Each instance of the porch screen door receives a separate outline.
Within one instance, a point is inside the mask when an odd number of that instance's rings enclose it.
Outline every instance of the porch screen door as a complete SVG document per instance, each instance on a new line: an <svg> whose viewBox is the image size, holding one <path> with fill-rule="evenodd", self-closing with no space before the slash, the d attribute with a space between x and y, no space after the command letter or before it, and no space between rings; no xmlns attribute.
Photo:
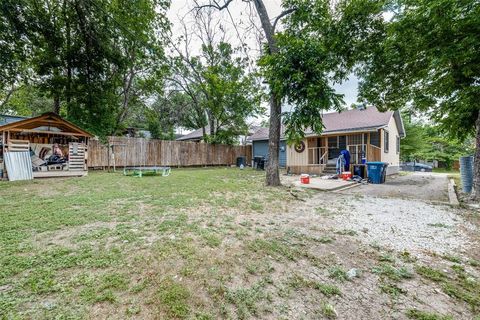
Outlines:
<svg viewBox="0 0 480 320"><path fill-rule="evenodd" d="M356 135L351 135L347 136L347 148L350 153L351 159L351 163L353 164L357 164L361 163L362 156L366 156L367 149L366 138L365 140L365 135L361 134L354 134Z"/></svg>

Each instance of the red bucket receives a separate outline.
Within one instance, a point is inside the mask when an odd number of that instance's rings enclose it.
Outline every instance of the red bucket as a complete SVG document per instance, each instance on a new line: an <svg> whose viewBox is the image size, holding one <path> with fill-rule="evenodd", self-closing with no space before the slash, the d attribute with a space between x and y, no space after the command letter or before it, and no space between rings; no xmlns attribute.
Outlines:
<svg viewBox="0 0 480 320"><path fill-rule="evenodd" d="M347 180L352 177L352 173L348 171L347 172L343 172L342 177L343 180Z"/></svg>
<svg viewBox="0 0 480 320"><path fill-rule="evenodd" d="M302 184L309 184L310 182L310 176L307 174L303 174L300 176L300 180Z"/></svg>

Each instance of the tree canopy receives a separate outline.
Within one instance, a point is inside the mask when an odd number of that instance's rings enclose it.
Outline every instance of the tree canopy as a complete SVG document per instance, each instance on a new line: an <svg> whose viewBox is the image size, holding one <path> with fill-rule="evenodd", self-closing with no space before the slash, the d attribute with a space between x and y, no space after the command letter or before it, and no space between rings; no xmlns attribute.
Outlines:
<svg viewBox="0 0 480 320"><path fill-rule="evenodd" d="M170 59L170 73L167 79L167 91L174 92L180 105L171 107L182 109L179 120L179 125L188 129L197 129L204 128L204 140L211 143L235 144L238 140L238 136L248 132L248 121L263 114L265 109L261 106L261 99L263 95L261 80L255 69L249 68L249 60L243 53L242 48L236 48L226 41L225 36L221 26L214 16L214 10L198 11L193 10L190 15L194 18L194 27L191 31L185 21L181 21L185 32L176 39L171 41L172 53ZM191 42L197 42L201 44L198 54L190 49Z"/></svg>
<svg viewBox="0 0 480 320"><path fill-rule="evenodd" d="M283 101L296 107L290 112L284 114L284 123L286 127L286 138L291 142L299 141L304 135L305 129L310 128L319 134L323 129L321 114L325 111L334 110L340 111L344 109L343 95L336 92L333 86L346 80L353 69L357 58L352 49L352 43L357 43L369 34L365 30L373 25L381 25L382 18L380 14L367 16L356 11L364 6L371 6L378 10L378 5L373 5L366 1L326 1L288 0L283 3L284 8L289 14L284 17L284 29L276 34L278 53L266 53L259 62L272 89ZM368 9L369 13L373 11L372 7Z"/></svg>
<svg viewBox="0 0 480 320"><path fill-rule="evenodd" d="M461 140L444 132L440 126L427 122L416 119L411 119L408 117L404 117L404 121L405 129L407 133L406 137L402 141L400 147L400 156L401 160L409 162L423 160L432 161L436 160L447 169L452 169L453 164L460 156L474 152L474 146L473 139L469 139Z"/></svg>
<svg viewBox="0 0 480 320"><path fill-rule="evenodd" d="M392 16L369 31L375 41L364 38L362 46L358 48L362 63L357 70L363 81L360 87L361 96L367 101L384 109L397 109L408 106L429 116L439 127L444 132L462 141L476 134L476 159L475 190L480 197L480 128L480 5L479 1L463 0L456 1L444 0L388 0L380 10ZM378 16L378 11L374 10L369 13Z"/></svg>
<svg viewBox="0 0 480 320"><path fill-rule="evenodd" d="M479 113L480 89L478 82L480 75L480 3L473 1L424 0L416 1L395 0L387 3L387 7L393 15L379 31L382 35L381 41L377 42L370 47L371 51L361 73L364 80L361 86L361 95L371 103L391 109L397 109L410 104L416 109L427 113L448 132L461 138L472 135Z"/></svg>
<svg viewBox="0 0 480 320"><path fill-rule="evenodd" d="M5 0L0 4L0 43L9 43L0 50L3 72L0 78L3 99L2 108L8 110L18 105L8 103L9 98L20 88L32 88L47 98L52 104L50 110L59 113L88 130L101 136L114 133L121 128L121 124L129 114L133 105L140 103L139 97L162 89L161 82L164 71L164 54L161 34L170 27L165 15L169 2L162 0L120 0L114 1L92 0L88 1L80 0L71 1L61 0L54 0L43 2L28 0L15 1Z"/></svg>

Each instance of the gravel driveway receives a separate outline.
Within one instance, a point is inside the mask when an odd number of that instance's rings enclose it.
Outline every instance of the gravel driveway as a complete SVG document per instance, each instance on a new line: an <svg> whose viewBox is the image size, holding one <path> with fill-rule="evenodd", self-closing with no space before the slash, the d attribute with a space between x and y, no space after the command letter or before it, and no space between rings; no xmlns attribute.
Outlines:
<svg viewBox="0 0 480 320"><path fill-rule="evenodd" d="M406 319L405 310L419 309L426 312L423 319L443 319L443 315L448 315L455 319L476 319L477 314L462 298L462 279L469 279L472 288L477 288L480 277L479 263L480 259L479 218L469 209L448 206L447 175L428 173L414 173L390 178L382 185L363 185L338 192L316 192L301 205L297 204L290 214L282 214L281 225L315 238L328 232L334 240L330 255L347 270L353 267L364 273L353 287L341 286L343 297L335 303L340 319ZM400 276L391 274L401 269L410 274L407 279L398 280ZM358 256L359 252L367 255L375 252L379 254L378 262L369 260L368 256ZM382 300L386 293L392 297L390 301ZM478 295L479 289L472 289L472 295ZM375 276L368 278L368 272L373 272ZM324 236L321 241L328 241Z"/></svg>
<svg viewBox="0 0 480 320"><path fill-rule="evenodd" d="M340 215L336 216L333 222L336 228L353 230L361 236L362 241L372 244L377 244L383 247L400 251L414 252L421 255L434 252L440 254L454 254L465 253L472 250L471 243L465 233L465 229L474 231L474 226L464 220L458 210L445 205L431 204L420 201L389 198L369 197L364 197L350 202L347 211Z"/></svg>
<svg viewBox="0 0 480 320"><path fill-rule="evenodd" d="M357 232L364 243L375 244L399 251L407 250L421 255L430 252L435 252L441 254L451 254L471 251L472 240L468 237L476 228L463 218L463 209L454 208L443 203L448 203L447 187L448 183L447 175L432 173L412 173L406 175L387 177L387 183L380 185L368 184L338 192L345 197L346 203L337 210L337 215L330 221L335 228L349 229Z"/></svg>
<svg viewBox="0 0 480 320"><path fill-rule="evenodd" d="M364 185L359 187L344 191L345 194L361 194L376 197L390 197L404 199L414 199L432 201L448 202L448 190L447 192L448 179L446 174L434 173L426 173L416 172L403 175L387 176L386 183L381 185L372 184Z"/></svg>

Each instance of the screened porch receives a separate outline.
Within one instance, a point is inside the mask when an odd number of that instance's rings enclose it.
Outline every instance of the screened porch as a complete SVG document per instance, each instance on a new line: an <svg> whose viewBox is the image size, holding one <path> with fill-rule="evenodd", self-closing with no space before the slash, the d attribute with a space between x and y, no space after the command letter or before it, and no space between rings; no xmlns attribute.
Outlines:
<svg viewBox="0 0 480 320"><path fill-rule="evenodd" d="M326 165L330 163L335 163L342 150L347 150L350 152L351 160L351 164L359 164L362 162L362 158L365 157L367 161L381 161L380 135L380 131L373 131L371 132L324 136L316 137L309 137L307 140L308 165Z"/></svg>

